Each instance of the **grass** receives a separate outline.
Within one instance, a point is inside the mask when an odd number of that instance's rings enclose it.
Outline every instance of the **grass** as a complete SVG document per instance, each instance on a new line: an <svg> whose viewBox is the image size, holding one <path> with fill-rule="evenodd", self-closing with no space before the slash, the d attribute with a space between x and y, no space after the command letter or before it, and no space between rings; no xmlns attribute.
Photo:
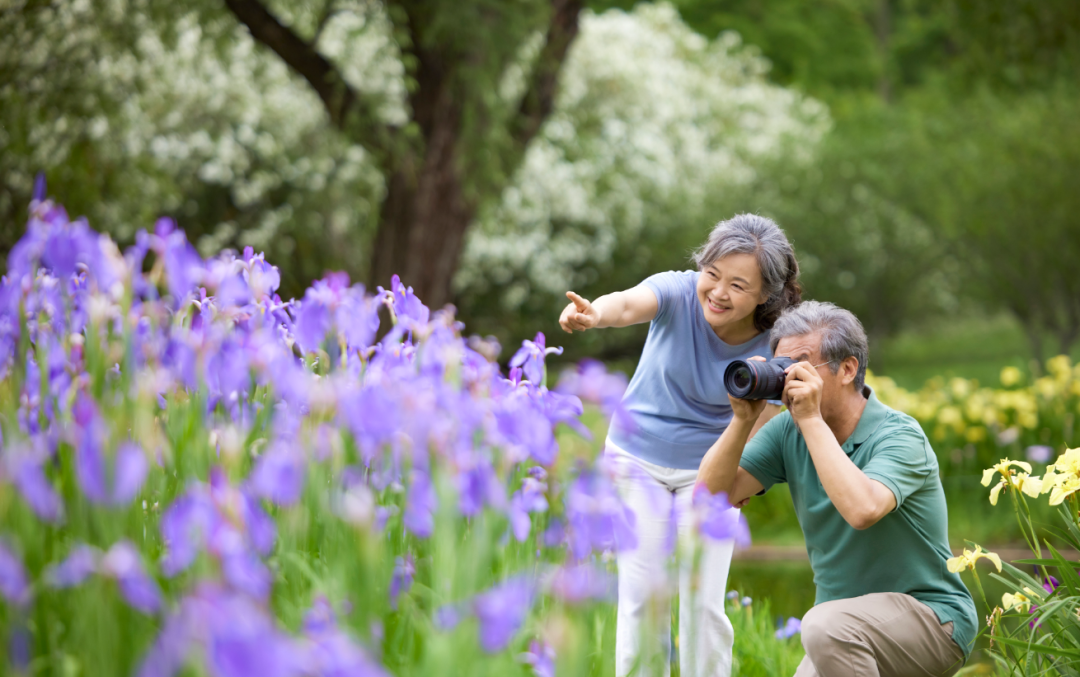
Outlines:
<svg viewBox="0 0 1080 677"><path fill-rule="evenodd" d="M993 316L971 317L948 321L941 320L920 328L913 328L877 342L871 346L870 367L877 374L888 376L906 389L917 390L928 380L936 376L976 379L984 386L998 386L1001 369L1013 365L1024 371L1040 372L1041 366L1034 358L1030 343L1020 324L1011 314L1001 314ZM1058 344L1049 337L1043 337L1044 359L1059 353ZM1074 360L1080 356L1080 343L1070 352Z"/></svg>

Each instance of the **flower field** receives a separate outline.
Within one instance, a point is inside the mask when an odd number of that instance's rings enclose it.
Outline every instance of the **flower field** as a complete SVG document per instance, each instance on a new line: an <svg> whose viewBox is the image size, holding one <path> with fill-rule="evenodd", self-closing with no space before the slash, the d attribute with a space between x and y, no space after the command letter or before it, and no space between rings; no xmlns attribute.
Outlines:
<svg viewBox="0 0 1080 677"><path fill-rule="evenodd" d="M1000 378L1002 388L992 388L964 378L932 379L919 391L909 391L899 387L888 377L870 376L867 380L885 403L914 417L920 422L938 453L943 470L947 475L979 473L1005 455L1027 456L1030 461L1046 465L1056 455L1055 446L1077 444L1078 420L1080 413L1080 364L1074 366L1067 355L1060 355L1047 361L1044 376L1031 376L1014 367L1003 368Z"/></svg>
<svg viewBox="0 0 1080 677"><path fill-rule="evenodd" d="M12 251L0 291L0 632L0 674L167 675L610 674L613 668L613 553L635 546L635 518L615 493L611 468L595 457L595 444L559 444L559 440L591 435L585 419L601 427L625 389L625 379L591 362L566 375L556 390L546 387L544 336L523 343L507 376L493 360L499 346L465 336L449 310L433 312L397 281L371 295L339 273L316 282L299 301L277 297L278 269L249 250L204 261L167 218L125 252L42 195L33 201L27 233ZM746 538L746 523L733 518L723 497L701 493L693 504L702 538ZM798 660L797 640L776 640L772 620L752 627Z"/></svg>

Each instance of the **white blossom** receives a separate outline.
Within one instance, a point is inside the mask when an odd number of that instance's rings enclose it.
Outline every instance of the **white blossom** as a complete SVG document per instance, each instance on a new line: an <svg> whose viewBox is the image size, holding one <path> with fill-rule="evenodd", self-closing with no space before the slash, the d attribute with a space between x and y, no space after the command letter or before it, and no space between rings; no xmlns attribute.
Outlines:
<svg viewBox="0 0 1080 677"><path fill-rule="evenodd" d="M640 5L631 14L613 10L597 15L585 11L581 18L581 30L564 66L556 108L527 153L525 161L496 208L489 210L472 230L456 285L464 293L509 282L516 272L522 272L533 290L560 295L581 280L577 270L588 264L607 264L619 240L636 238L645 224L659 222L645 217L676 207L688 214L710 194L749 183L762 163L782 158L805 162L830 124L826 108L817 101L767 81L768 63L729 32L710 42L686 26L670 4ZM502 304L512 309L526 298L523 286L516 284L507 286Z"/></svg>

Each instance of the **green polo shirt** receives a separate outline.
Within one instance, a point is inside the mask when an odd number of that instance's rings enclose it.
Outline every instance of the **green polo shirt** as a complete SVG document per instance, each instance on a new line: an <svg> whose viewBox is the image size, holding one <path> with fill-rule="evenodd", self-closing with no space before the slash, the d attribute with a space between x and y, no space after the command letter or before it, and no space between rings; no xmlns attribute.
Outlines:
<svg viewBox="0 0 1080 677"><path fill-rule="evenodd" d="M968 656L978 629L974 601L958 575L947 571L946 560L951 556L947 535L947 505L938 472L937 458L916 420L885 405L867 388L868 403L852 435L840 447L867 476L887 486L896 497L897 508L867 530L857 531L845 521L824 490L806 444L788 411L780 414L763 427L745 447L740 464L768 490L774 484L787 482L805 540L817 590L815 604L873 593L892 592L908 594L932 608L942 624L953 621L953 638Z"/></svg>

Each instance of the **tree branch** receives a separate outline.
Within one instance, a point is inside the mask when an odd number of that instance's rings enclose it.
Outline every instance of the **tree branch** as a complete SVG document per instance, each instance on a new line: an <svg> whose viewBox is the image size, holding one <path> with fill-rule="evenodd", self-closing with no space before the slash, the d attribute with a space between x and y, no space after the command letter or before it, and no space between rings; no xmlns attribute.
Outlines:
<svg viewBox="0 0 1080 677"><path fill-rule="evenodd" d="M512 136L521 152L535 136L554 108L559 73L566 58L569 48L579 31L579 16L583 6L583 0L552 0L552 12L544 45L532 70L526 92L522 99L512 130Z"/></svg>
<svg viewBox="0 0 1080 677"><path fill-rule="evenodd" d="M307 81L322 101L334 126L374 152L387 151L395 130L379 120L373 105L346 82L338 70L310 44L306 42L269 12L260 0L224 0L226 4L239 21L247 27L254 39L271 49L295 72Z"/></svg>

